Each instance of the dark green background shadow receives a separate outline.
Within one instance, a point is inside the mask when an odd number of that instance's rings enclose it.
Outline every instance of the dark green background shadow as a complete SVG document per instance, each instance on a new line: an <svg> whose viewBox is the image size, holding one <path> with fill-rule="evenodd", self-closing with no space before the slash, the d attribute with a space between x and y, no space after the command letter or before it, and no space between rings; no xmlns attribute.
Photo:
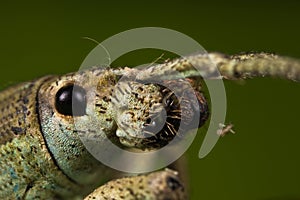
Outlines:
<svg viewBox="0 0 300 200"><path fill-rule="evenodd" d="M1 62L0 87L32 79L48 74L63 74L67 72L76 71L85 57L96 44L81 38L87 36L101 41L119 32L138 27L155 26L173 29L186 34L198 41L207 51L218 51L230 54L245 51L268 51L300 58L300 30L299 26L300 12L300 5L297 1L267 2L254 1L236 2L202 2L190 1L184 2L166 1L162 2L152 1L141 3L141 1L112 1L108 2L92 1L46 1L42 3L26 1L13 4L0 3L0 58ZM191 199L278 199L283 198L300 199L300 144L299 118L300 108L300 84L288 81L267 79L261 79L249 80L241 83L225 81L228 100L227 122L234 122L236 134L222 138L208 156L201 160L197 157L203 136L199 135L188 152ZM138 60L129 60L122 65L133 65L146 58L134 57ZM156 58L149 57L148 63Z"/></svg>

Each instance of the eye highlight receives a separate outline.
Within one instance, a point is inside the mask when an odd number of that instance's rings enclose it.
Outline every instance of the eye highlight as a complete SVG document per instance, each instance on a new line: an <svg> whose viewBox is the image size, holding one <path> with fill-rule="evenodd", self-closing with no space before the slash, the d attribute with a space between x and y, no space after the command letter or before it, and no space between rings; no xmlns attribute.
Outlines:
<svg viewBox="0 0 300 200"><path fill-rule="evenodd" d="M86 107L87 103L86 98L86 92L82 87L72 84L60 88L56 94L55 99L55 107L57 111L61 114L69 116L82 116L86 114Z"/></svg>

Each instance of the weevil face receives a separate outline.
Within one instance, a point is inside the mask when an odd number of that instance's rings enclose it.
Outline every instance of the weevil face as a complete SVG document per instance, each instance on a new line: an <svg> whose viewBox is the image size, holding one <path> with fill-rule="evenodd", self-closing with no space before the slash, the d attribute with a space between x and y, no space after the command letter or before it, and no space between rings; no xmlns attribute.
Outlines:
<svg viewBox="0 0 300 200"><path fill-rule="evenodd" d="M104 171L102 165L89 154L81 140L83 138L96 139L99 145L108 138L114 143L120 147L132 147L145 150L158 149L168 144L177 134L181 123L189 123L202 125L207 118L207 107L206 102L199 89L199 83L192 79L164 80L159 83L153 83L128 79L132 74L143 73L143 70L133 69L111 69L94 68L59 77L54 77L45 82L41 87L38 96L39 112L42 131L49 149L52 155L60 168L70 177L77 182L82 183L90 182L93 177L96 177L94 173L100 173ZM202 112L201 118L194 122L193 115L196 112ZM167 87L169 85L178 88L180 95L174 93L171 89ZM196 99L184 94L191 94L195 95L196 92ZM186 115L183 121L182 115ZM193 89L190 93L186 91ZM203 106L199 110L199 105Z"/></svg>

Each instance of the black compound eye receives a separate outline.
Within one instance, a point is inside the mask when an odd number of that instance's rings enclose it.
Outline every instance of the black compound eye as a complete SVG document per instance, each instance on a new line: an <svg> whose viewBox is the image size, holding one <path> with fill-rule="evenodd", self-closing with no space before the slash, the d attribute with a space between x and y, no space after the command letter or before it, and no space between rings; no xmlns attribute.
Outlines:
<svg viewBox="0 0 300 200"><path fill-rule="evenodd" d="M55 106L57 111L61 114L71 116L82 116L86 114L86 104L87 106L86 97L86 92L82 87L74 85L68 85L59 89L57 93L56 92L55 102Z"/></svg>

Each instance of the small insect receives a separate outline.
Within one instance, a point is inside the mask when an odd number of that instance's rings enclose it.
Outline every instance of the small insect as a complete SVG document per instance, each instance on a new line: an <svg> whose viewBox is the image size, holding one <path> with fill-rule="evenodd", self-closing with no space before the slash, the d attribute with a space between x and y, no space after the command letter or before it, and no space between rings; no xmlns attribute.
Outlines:
<svg viewBox="0 0 300 200"><path fill-rule="evenodd" d="M191 124L193 128L201 127L209 119L209 107L205 95L202 90L203 76L214 78L217 69L221 72L222 78L232 80L264 76L279 77L296 81L300 81L300 62L295 59L264 53L251 53L228 56L218 53L197 54L177 59L143 69L131 68L103 68L95 67L82 71L61 76L48 76L7 88L0 93L0 195L0 199L72 199L76 198L121 199L187 199L183 183L178 176L183 175L184 171L175 172L171 170L155 172L145 175L124 178L127 174L108 167L93 157L83 144L82 137L96 139L100 147L107 138L115 145L127 151L151 152L164 147L170 143L181 132L179 124ZM219 134L223 135L231 131L232 125L221 127ZM119 155L111 155L109 159L116 159ZM154 78L160 82L151 82ZM200 117L195 119L197 113ZM195 99L189 94L194 94ZM218 67L212 67L211 63Z"/></svg>
<svg viewBox="0 0 300 200"><path fill-rule="evenodd" d="M221 124L220 122L219 126L220 128L217 132L218 135L223 137L229 133L235 134L235 131L233 131L233 124L227 124L229 125Z"/></svg>

